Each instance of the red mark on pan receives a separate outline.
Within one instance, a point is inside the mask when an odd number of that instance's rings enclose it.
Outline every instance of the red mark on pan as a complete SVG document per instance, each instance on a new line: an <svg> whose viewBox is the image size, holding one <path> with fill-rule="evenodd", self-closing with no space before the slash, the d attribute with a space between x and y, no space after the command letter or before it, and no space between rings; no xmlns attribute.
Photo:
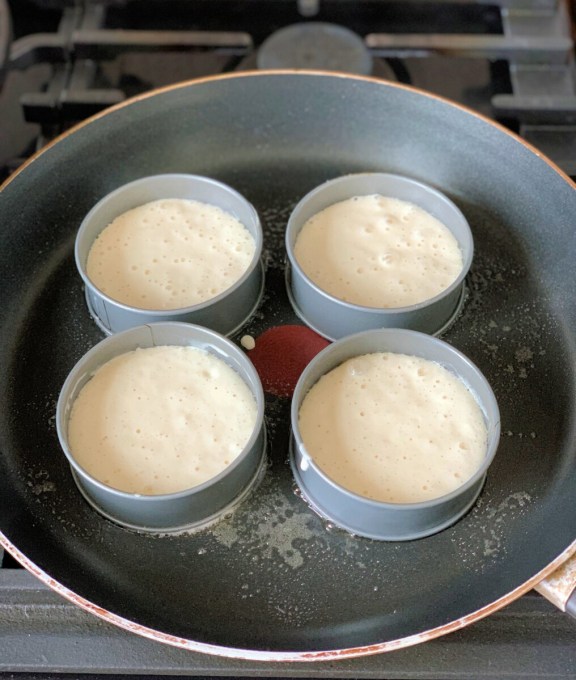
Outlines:
<svg viewBox="0 0 576 680"><path fill-rule="evenodd" d="M271 328L260 335L256 340L255 348L247 352L258 373L265 391L279 397L291 397L297 382L303 370L308 364L319 352L331 343L307 327L296 325L285 325Z"/></svg>

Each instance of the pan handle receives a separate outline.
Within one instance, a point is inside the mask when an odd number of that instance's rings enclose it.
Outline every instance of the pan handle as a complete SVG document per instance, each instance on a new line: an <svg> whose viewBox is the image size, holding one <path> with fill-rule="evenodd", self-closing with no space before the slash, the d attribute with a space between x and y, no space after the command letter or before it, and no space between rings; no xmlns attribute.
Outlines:
<svg viewBox="0 0 576 680"><path fill-rule="evenodd" d="M538 583L535 587L537 591L561 610L576 618L576 555L575 554L551 574Z"/></svg>

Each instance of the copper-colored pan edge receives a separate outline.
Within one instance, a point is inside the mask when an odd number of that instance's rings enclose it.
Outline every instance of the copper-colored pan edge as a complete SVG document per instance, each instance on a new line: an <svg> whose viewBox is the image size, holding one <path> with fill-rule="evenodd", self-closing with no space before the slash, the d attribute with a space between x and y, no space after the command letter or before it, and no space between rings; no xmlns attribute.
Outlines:
<svg viewBox="0 0 576 680"><path fill-rule="evenodd" d="M195 641L160 632L121 617L101 607L78 595L51 577L31 561L22 553L0 532L0 544L32 574L57 593L81 608L112 624L131 632L153 640L195 652L248 661L273 662L296 662L329 661L373 655L404 648L434 639L461 629L493 613L509 604L530 590L576 553L576 540L553 561L530 579L506 595L478 610L447 624L407 637L366 646L334 650L306 652L282 652L251 650L224 647Z"/></svg>
<svg viewBox="0 0 576 680"><path fill-rule="evenodd" d="M29 158L0 186L0 190L10 183L19 173L32 163L42 154L53 146L83 127L92 123L115 111L147 99L172 90L182 89L193 85L224 80L248 77L260 77L289 75L310 76L316 77L320 76L370 82L377 85L383 85L409 91L448 104L497 128L503 133L515 139L551 167L569 183L576 186L569 176L556 164L530 143L490 118L466 106L440 95L423 90L410 85L388 81L371 76L360 76L327 71L321 71L290 69L282 70L246 71L229 74L220 74L202 77L164 86L133 97L112 106L90 117L75 125L57 137Z"/></svg>

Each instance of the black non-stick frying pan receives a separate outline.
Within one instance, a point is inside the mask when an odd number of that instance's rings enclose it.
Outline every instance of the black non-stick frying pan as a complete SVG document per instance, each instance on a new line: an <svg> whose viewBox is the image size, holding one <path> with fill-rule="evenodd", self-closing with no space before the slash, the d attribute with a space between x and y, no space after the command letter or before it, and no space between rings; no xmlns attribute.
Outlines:
<svg viewBox="0 0 576 680"><path fill-rule="evenodd" d="M313 73L263 73L213 78L176 86L139 98L88 121L37 155L6 183L0 195L0 491L2 544L43 580L85 608L141 634L200 651L268 660L329 658L373 653L419 642L467 624L525 592L569 557L576 547L575 353L576 349L576 193L574 185L539 153L502 129L471 112L422 92L374 80ZM444 338L468 355L486 375L494 388L502 414L502 440L479 502L464 519L436 536L407 543L376 542L347 535L328 526L295 493L288 462L289 400L269 395L267 402L270 465L263 483L232 517L196 535L154 537L124 530L95 513L78 493L55 434L54 411L60 387L73 364L102 337L85 308L82 286L73 261L73 239L82 218L98 199L125 182L160 172L200 173L229 183L255 204L265 227L267 293L259 311L243 331L257 337L268 327L298 322L288 303L284 285L283 229L291 208L311 187L341 174L376 170L404 174L439 188L457 203L471 223L476 248L464 310Z"/></svg>

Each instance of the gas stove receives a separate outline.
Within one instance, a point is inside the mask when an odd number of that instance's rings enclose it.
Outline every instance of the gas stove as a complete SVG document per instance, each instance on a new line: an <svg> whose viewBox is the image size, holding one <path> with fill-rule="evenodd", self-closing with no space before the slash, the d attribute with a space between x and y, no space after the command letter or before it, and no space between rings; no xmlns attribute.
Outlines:
<svg viewBox="0 0 576 680"><path fill-rule="evenodd" d="M0 0L0 177L5 178L35 151L77 122L109 106L150 89L211 74L263 68L314 68L353 72L412 85L456 101L500 122L529 141L570 175L576 175L576 102L571 7L562 0L502 0L494 2L427 0L89 0ZM38 678L106 675L171 676L429 678L575 677L576 651L574 622L533 592L470 627L437 640L384 655L328 663L275 665L204 656L160 644L128 633L83 612L53 593L4 554L0 574L0 675L7 677Z"/></svg>
<svg viewBox="0 0 576 680"><path fill-rule="evenodd" d="M541 150L568 173L576 174L576 94L571 16L565 0L503 0L491 4L469 1L303 0L89 0L70 2L54 0L15 0L0 13L6 27L11 9L14 39L4 60L0 115L10 133L0 143L0 158L6 175L25 156L70 125L113 104L151 88L215 73L266 67L303 67L352 71L413 85L457 101L505 124ZM0 33L0 65L9 41L6 31Z"/></svg>

